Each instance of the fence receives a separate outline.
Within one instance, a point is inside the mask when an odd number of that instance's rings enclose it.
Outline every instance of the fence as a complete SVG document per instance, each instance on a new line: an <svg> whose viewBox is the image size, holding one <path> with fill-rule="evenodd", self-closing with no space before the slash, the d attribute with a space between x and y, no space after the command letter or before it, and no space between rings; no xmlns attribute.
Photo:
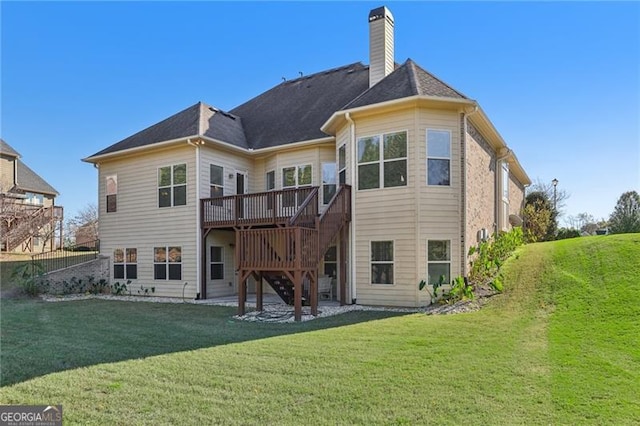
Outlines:
<svg viewBox="0 0 640 426"><path fill-rule="evenodd" d="M99 254L99 240L85 242L79 245L70 246L60 250L33 255L31 259L32 267L35 271L37 267L39 272L46 273L70 267L82 263L97 259Z"/></svg>

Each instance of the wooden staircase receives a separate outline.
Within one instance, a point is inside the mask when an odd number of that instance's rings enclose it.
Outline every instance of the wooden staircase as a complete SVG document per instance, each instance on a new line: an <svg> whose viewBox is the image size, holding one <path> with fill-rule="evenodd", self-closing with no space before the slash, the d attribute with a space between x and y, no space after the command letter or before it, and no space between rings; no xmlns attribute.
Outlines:
<svg viewBox="0 0 640 426"><path fill-rule="evenodd" d="M3 200L2 205L2 217L0 223L0 230L2 234L2 240L4 251L12 251L24 242L30 243L32 237L37 236L42 228L47 225L53 226L54 222L63 220L63 208L56 206L48 206L48 207L25 204Z"/></svg>
<svg viewBox="0 0 640 426"><path fill-rule="evenodd" d="M318 188L314 188L287 223L283 227L238 229L236 233L236 257L240 280L239 297L239 315L243 315L246 298L246 280L250 275L260 282L264 279L286 303L295 305L295 319L300 321L303 302L308 302L314 315L317 314L317 284L319 263L339 232L345 229L351 219L350 186L340 187L322 215L318 215ZM262 286L257 286L258 309L262 310ZM303 287L306 280L309 284L307 293Z"/></svg>

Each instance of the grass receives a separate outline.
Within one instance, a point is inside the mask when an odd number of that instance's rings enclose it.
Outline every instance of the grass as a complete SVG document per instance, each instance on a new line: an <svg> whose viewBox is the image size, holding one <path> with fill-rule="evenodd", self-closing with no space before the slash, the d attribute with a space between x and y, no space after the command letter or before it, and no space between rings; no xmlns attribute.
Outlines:
<svg viewBox="0 0 640 426"><path fill-rule="evenodd" d="M231 321L231 309L200 306L93 301L48 304L31 301L2 300L2 388L0 403L63 404L66 424L301 424L636 424L640 422L639 281L640 235L587 238L526 246L505 267L507 291L478 312L453 316L395 315L356 313L299 324L256 324Z"/></svg>

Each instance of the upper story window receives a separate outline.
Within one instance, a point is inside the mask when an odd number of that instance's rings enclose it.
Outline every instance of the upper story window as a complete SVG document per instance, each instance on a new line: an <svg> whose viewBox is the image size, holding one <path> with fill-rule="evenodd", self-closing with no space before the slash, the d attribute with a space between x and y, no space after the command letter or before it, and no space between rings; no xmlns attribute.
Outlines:
<svg viewBox="0 0 640 426"><path fill-rule="evenodd" d="M358 189L371 189L383 187L407 186L407 132L392 133L361 138L358 141Z"/></svg>
<svg viewBox="0 0 640 426"><path fill-rule="evenodd" d="M186 205L186 164L177 164L177 165L162 167L158 169L158 204L159 208Z"/></svg>
<svg viewBox="0 0 640 426"><path fill-rule="evenodd" d="M336 163L322 163L322 196L323 204L328 204L336 193Z"/></svg>
<svg viewBox="0 0 640 426"><path fill-rule="evenodd" d="M427 184L433 186L450 186L450 182L451 142L451 132L447 130L437 130L427 129Z"/></svg>
<svg viewBox="0 0 640 426"><path fill-rule="evenodd" d="M287 167L283 168L282 179L282 188L292 187L307 186L311 185L312 181L312 167L311 163L306 165Z"/></svg>
<svg viewBox="0 0 640 426"><path fill-rule="evenodd" d="M271 191L275 189L275 170L273 170L266 173L266 189L267 191Z"/></svg>
<svg viewBox="0 0 640 426"><path fill-rule="evenodd" d="M117 212L117 192L118 188L117 179L117 175L106 176L105 188L106 187L106 213L113 212Z"/></svg>
<svg viewBox="0 0 640 426"><path fill-rule="evenodd" d="M508 202L509 200L509 180L510 182L509 173L509 165L507 161L506 160L502 162L502 197L504 201Z"/></svg>
<svg viewBox="0 0 640 426"><path fill-rule="evenodd" d="M224 196L224 171L222 166L211 164L210 167L210 197L220 197Z"/></svg>
<svg viewBox="0 0 640 426"><path fill-rule="evenodd" d="M28 192L25 193L26 198L25 203L27 204L36 205L40 205L40 206L44 205L44 195L42 194Z"/></svg>
<svg viewBox="0 0 640 426"><path fill-rule="evenodd" d="M346 145L339 146L338 153L338 180L340 185L346 184Z"/></svg>

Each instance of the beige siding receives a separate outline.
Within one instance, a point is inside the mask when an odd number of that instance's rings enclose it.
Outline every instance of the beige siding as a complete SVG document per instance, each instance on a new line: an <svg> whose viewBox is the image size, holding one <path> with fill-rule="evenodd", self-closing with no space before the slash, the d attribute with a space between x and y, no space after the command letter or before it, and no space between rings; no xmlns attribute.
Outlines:
<svg viewBox="0 0 640 426"><path fill-rule="evenodd" d="M466 231L466 242L465 253L469 250L470 246L477 245L478 241L478 232L484 228L491 234L495 231L495 224L496 220L495 213L496 174L495 165L496 155L484 137L469 122L467 137L467 185L466 196L467 200Z"/></svg>
<svg viewBox="0 0 640 426"><path fill-rule="evenodd" d="M260 177L253 172L253 161L247 157L209 146L201 147L200 160L201 164L200 169L200 185L199 198L210 198L210 165L223 166L224 191L224 195L236 195L236 173L242 173L246 174L245 187L246 192L253 192L254 181Z"/></svg>
<svg viewBox="0 0 640 426"><path fill-rule="evenodd" d="M207 283L207 298L226 296L237 294L237 284L235 274L234 260L235 252L235 235L233 231L226 231L214 230L207 236L206 247L206 262L204 266L206 271ZM210 246L219 246L223 248L224 268L224 278L221 280L212 280L210 264L211 260L211 253Z"/></svg>
<svg viewBox="0 0 640 426"><path fill-rule="evenodd" d="M461 196L462 186L461 163L461 146L459 114L454 111L445 111L429 109L420 109L417 113L417 148L415 158L415 166L418 171L416 181L418 202L415 219L418 227L417 238L414 242L415 246L417 275L412 284L417 296L419 305L429 304L430 298L427 288L419 292L418 287L419 281L427 278L427 240L451 240L451 278L463 273L460 269L461 248ZM451 135L451 143L450 186L427 186L427 129L440 130L448 130Z"/></svg>
<svg viewBox="0 0 640 426"><path fill-rule="evenodd" d="M354 186L355 193L354 218L356 230L355 241L355 258L357 291L356 296L358 304L405 306L413 306L417 304L416 295L415 270L416 258L415 247L416 225L416 211L415 188L417 183L415 162L410 161L416 156L416 118L413 110L407 109L402 111L369 117L356 120L356 143L359 138L369 136L400 131L407 131L407 186L364 190L357 190L357 181ZM371 284L370 269L370 241L394 241L394 285ZM339 142L344 136L344 132L339 132ZM346 154L350 153L349 146Z"/></svg>
<svg viewBox="0 0 640 426"><path fill-rule="evenodd" d="M198 203L196 192L195 149L185 143L184 146L163 150L155 150L149 153L101 163L99 167L99 201L101 253L113 259L113 249L118 248L137 248L137 265L138 279L133 281L132 288L135 295L140 286L155 287L155 296L182 297L184 284L188 282L184 294L187 298L193 298L197 291L198 278L196 271L197 256L196 247L198 228L196 214ZM182 206L159 208L157 181L158 167L187 163L187 204ZM182 250L182 280L153 280L154 247L180 246ZM117 174L118 183L117 204L117 212L106 214L105 177ZM113 269L111 275L113 281Z"/></svg>
<svg viewBox="0 0 640 426"><path fill-rule="evenodd" d="M0 193L9 191L12 187L14 183L14 170L15 158L11 157L0 156Z"/></svg>

